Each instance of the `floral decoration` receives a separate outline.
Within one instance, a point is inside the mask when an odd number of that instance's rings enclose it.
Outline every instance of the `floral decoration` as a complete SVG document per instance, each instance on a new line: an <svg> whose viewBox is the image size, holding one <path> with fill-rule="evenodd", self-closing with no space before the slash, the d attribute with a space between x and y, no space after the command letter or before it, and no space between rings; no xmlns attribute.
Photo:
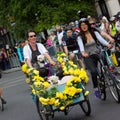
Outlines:
<svg viewBox="0 0 120 120"><path fill-rule="evenodd" d="M87 83L88 81L88 77L84 69L79 69L72 61L68 60L65 53L61 53L61 52L57 54L57 59L60 64L61 64L64 76L65 75L72 75L71 79L67 81L67 82L65 85L63 90L61 91L60 91L57 89L59 85L57 81L58 80L59 80L57 76L51 76L51 78L48 78L48 81L46 81L40 76L39 75L39 71L38 71L33 68L28 67L25 63L22 67L22 71L26 74L26 82L29 83L32 89L32 93L39 96L39 101L45 106L53 106L59 108L60 110L64 110L67 106L73 103L74 98L79 96L82 91L85 97L86 96L89 94L89 91L85 91L82 87L82 83ZM55 83L55 84L52 83L56 82Z"/></svg>

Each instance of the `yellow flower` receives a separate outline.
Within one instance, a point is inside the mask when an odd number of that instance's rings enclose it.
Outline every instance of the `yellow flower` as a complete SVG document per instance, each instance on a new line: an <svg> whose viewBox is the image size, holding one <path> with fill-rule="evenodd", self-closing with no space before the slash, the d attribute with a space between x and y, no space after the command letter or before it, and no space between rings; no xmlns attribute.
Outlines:
<svg viewBox="0 0 120 120"><path fill-rule="evenodd" d="M54 105L55 106L59 106L60 104L60 103L59 99L56 99Z"/></svg>
<svg viewBox="0 0 120 120"><path fill-rule="evenodd" d="M33 73L36 75L39 75L39 71L35 69L34 69Z"/></svg>
<svg viewBox="0 0 120 120"><path fill-rule="evenodd" d="M36 76L34 76L35 81L45 82L44 81L44 79L38 75Z"/></svg>
<svg viewBox="0 0 120 120"><path fill-rule="evenodd" d="M84 95L87 96L89 93L89 91L85 91Z"/></svg>
<svg viewBox="0 0 120 120"><path fill-rule="evenodd" d="M62 63L63 59L62 61L62 58L58 57L60 58L57 58L58 62Z"/></svg>
<svg viewBox="0 0 120 120"><path fill-rule="evenodd" d="M28 78L25 79L26 83L30 83L30 79Z"/></svg>
<svg viewBox="0 0 120 120"><path fill-rule="evenodd" d="M48 82L44 82L42 83L44 87L44 89L46 89L51 86L50 85Z"/></svg>
<svg viewBox="0 0 120 120"><path fill-rule="evenodd" d="M63 74L65 75L69 74L69 73L66 69Z"/></svg>
<svg viewBox="0 0 120 120"><path fill-rule="evenodd" d="M55 98L51 98L49 101L49 104L52 105L55 103Z"/></svg>
<svg viewBox="0 0 120 120"><path fill-rule="evenodd" d="M82 89L80 88L79 87L76 91L76 93L78 93L82 92Z"/></svg>
<svg viewBox="0 0 120 120"><path fill-rule="evenodd" d="M73 74L74 73L74 69L72 68L71 67L68 71L69 74Z"/></svg>
<svg viewBox="0 0 120 120"><path fill-rule="evenodd" d="M29 68L27 71L28 74L32 72L33 72L34 68Z"/></svg>
<svg viewBox="0 0 120 120"><path fill-rule="evenodd" d="M43 105L48 105L49 104L49 100L51 99L48 98L46 99L42 97L40 97L39 100Z"/></svg>
<svg viewBox="0 0 120 120"><path fill-rule="evenodd" d="M40 86L40 82L34 82L34 84L36 87Z"/></svg>
<svg viewBox="0 0 120 120"><path fill-rule="evenodd" d="M74 65L73 61L68 61L69 64L73 66Z"/></svg>
<svg viewBox="0 0 120 120"><path fill-rule="evenodd" d="M61 106L60 109L60 110L64 110L65 108L65 106Z"/></svg>
<svg viewBox="0 0 120 120"><path fill-rule="evenodd" d="M76 93L77 91L77 89L76 88L72 86L73 87L66 87L64 91L64 93L68 95L73 97Z"/></svg>
<svg viewBox="0 0 120 120"><path fill-rule="evenodd" d="M28 67L27 64L23 64L22 66L22 70L24 73L28 73L27 72Z"/></svg>
<svg viewBox="0 0 120 120"><path fill-rule="evenodd" d="M64 97L63 93L61 92L57 92L56 95L57 98L63 99Z"/></svg>
<svg viewBox="0 0 120 120"><path fill-rule="evenodd" d="M72 86L71 80L70 80L65 84L68 86Z"/></svg>
<svg viewBox="0 0 120 120"><path fill-rule="evenodd" d="M66 55L67 54L63 53L59 56L66 57Z"/></svg>
<svg viewBox="0 0 120 120"><path fill-rule="evenodd" d="M32 92L35 96L36 94L36 93L35 89L32 89Z"/></svg>
<svg viewBox="0 0 120 120"><path fill-rule="evenodd" d="M66 106L70 105L73 101L74 100L68 100L70 101L66 101Z"/></svg>
<svg viewBox="0 0 120 120"><path fill-rule="evenodd" d="M80 69L75 69L74 71L74 75L80 75L81 72Z"/></svg>

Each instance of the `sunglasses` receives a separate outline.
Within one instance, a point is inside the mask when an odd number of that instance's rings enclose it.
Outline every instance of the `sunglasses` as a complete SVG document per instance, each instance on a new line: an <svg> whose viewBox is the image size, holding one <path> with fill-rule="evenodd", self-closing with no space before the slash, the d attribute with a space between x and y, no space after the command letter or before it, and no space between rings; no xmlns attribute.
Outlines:
<svg viewBox="0 0 120 120"><path fill-rule="evenodd" d="M36 35L30 35L32 36L28 36L31 38L36 37Z"/></svg>

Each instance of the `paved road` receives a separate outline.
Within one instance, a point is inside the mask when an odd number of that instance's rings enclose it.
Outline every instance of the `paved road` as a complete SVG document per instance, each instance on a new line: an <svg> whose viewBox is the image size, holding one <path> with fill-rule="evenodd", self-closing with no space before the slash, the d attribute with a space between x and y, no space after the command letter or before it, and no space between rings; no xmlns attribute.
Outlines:
<svg viewBox="0 0 120 120"><path fill-rule="evenodd" d="M5 74L4 72L2 80L1 78L0 81L0 86L2 86L4 92L4 96L7 101L7 105L5 107L5 111L3 112L0 111L0 120L40 120L38 115L36 109L35 105L30 95L30 89L28 85L28 84L25 83L24 78L25 77L23 73L21 71L17 71L15 72ZM93 95L91 81L90 81L87 86L87 89L90 90L89 99L90 99L92 111L90 116L88 117L86 117L79 106L79 105L74 106L66 117L63 112L56 112L55 114L55 118L52 120L114 120L119 120L120 118L120 104L116 103L108 92L107 99L106 101L102 101L98 99Z"/></svg>

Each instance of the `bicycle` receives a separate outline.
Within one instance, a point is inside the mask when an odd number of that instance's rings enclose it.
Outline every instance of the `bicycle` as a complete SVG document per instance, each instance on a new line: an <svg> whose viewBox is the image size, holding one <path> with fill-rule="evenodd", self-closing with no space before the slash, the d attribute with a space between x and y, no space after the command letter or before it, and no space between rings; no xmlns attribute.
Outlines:
<svg viewBox="0 0 120 120"><path fill-rule="evenodd" d="M100 88L99 90L104 88L104 93L103 91L104 95L103 101L104 100L106 99L106 91L105 89L108 87L111 93L111 95L112 95L116 102L120 103L120 96L119 89L120 91L118 84L119 83L117 73L118 75L118 73L114 65L111 60L111 59L108 53L108 48L104 47L101 49L99 56L100 55L101 70L101 74L103 78L102 79L104 80L104 84L102 80L102 82L103 86L102 84L102 88L99 84L99 79L98 82L98 88Z"/></svg>

